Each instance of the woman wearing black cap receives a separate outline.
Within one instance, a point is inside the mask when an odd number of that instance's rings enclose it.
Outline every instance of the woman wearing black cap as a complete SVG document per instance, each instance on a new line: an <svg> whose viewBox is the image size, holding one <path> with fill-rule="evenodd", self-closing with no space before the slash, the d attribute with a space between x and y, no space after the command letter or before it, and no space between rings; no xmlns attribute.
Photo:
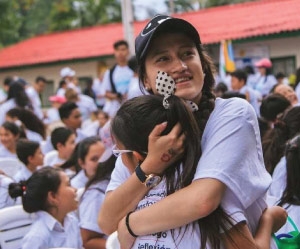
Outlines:
<svg viewBox="0 0 300 249"><path fill-rule="evenodd" d="M217 100L212 93L214 82L212 62L203 49L197 30L189 23L181 19L159 15L152 19L136 39L136 54L140 68L139 72L141 81L148 92L155 94L163 94L167 100L169 93L165 94L161 88L165 80L175 88L175 95L187 101L192 107L202 135L201 144L202 155L200 159L191 184L167 196L162 200L148 207L138 208L140 200L144 197L153 186L149 176L163 176L166 168L174 163L175 154L180 153L184 139L177 125L168 135L160 136L166 124L159 125L156 130L155 138L149 139L148 155L136 168L135 172L120 186L116 186L117 171L112 175L113 183L108 186L106 199L99 215L99 224L104 232L111 233L119 228L119 237L124 248L131 248L132 242L128 234L142 236L151 234L147 237L139 237L133 248L168 248L169 244L164 244L165 239L161 232L180 227L184 233L185 225L211 214L214 218L214 210L221 205L228 215L232 217L234 225L238 226L246 244L255 247L255 242L249 239L246 228L248 223L251 233L255 234L261 214L267 206L263 199L271 181L271 177L264 168L260 141L259 130L255 113L246 101L239 99ZM212 234L206 235L206 230L200 227L201 237L200 245L195 243L193 248L205 248L207 238ZM166 140L163 150L152 150L156 145ZM181 236L175 248L191 248L181 243ZM270 248L270 240L264 239L262 248ZM232 244L228 241L228 245L241 242L235 240ZM281 213L284 221L285 212ZM149 237L153 236L152 243ZM139 210L132 213L135 208ZM219 233L215 235L220 238Z"/></svg>

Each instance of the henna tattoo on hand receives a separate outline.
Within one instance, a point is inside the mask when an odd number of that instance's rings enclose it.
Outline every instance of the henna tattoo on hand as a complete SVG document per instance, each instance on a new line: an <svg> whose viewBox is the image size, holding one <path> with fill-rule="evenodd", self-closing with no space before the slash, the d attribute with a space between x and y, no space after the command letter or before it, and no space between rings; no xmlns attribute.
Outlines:
<svg viewBox="0 0 300 249"><path fill-rule="evenodd" d="M169 162L171 158L172 157L168 154L164 153L161 157L161 161L165 162Z"/></svg>

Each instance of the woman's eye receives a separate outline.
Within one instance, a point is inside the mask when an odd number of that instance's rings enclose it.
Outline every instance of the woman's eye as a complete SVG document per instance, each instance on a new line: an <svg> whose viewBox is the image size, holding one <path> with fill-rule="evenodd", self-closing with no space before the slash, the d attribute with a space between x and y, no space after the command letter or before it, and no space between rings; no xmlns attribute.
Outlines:
<svg viewBox="0 0 300 249"><path fill-rule="evenodd" d="M168 60L168 57L164 56L160 57L155 61L159 62Z"/></svg>

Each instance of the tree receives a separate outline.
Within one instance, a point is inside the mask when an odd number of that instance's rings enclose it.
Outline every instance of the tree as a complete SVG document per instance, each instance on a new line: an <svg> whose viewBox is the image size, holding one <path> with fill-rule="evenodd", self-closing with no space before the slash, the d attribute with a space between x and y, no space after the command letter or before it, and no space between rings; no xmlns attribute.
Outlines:
<svg viewBox="0 0 300 249"><path fill-rule="evenodd" d="M0 15L0 48L9 44L10 44L14 43L18 41L20 37L18 31L18 30L21 25L22 21L20 17L20 15L16 14L18 9L18 4L16 0L0 0L0 10L1 8Z"/></svg>

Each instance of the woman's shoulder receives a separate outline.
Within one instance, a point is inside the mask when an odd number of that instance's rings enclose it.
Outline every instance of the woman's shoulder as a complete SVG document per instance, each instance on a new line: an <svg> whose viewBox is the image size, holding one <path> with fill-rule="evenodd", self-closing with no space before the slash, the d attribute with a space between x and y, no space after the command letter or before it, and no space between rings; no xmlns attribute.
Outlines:
<svg viewBox="0 0 300 249"><path fill-rule="evenodd" d="M228 116L235 115L242 115L249 110L250 104L245 100L241 98L240 98L235 97L227 99L217 98L215 104L215 108L212 114L214 115L221 116L225 116L230 115Z"/></svg>

